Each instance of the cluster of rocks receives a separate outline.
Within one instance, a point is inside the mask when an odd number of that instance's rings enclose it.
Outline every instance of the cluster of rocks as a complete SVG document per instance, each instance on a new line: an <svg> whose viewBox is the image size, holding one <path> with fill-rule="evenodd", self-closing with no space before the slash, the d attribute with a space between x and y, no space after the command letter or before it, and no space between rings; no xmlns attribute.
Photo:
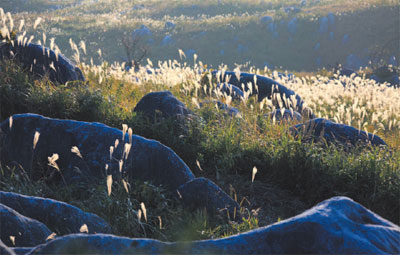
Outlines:
<svg viewBox="0 0 400 255"><path fill-rule="evenodd" d="M163 242L151 239L121 237L109 234L70 234L48 240L36 240L41 244L20 248L9 248L0 241L0 248L1 254L99 254L279 254L289 254L300 253L315 254L319 253L332 254L400 254L400 227L380 217L347 197L334 197L321 203L299 215L269 226L225 238L209 240L186 242ZM50 232L44 230L44 236ZM25 221L25 225L31 224Z"/></svg>
<svg viewBox="0 0 400 255"><path fill-rule="evenodd" d="M146 139L136 135L123 134L123 131L98 123L91 123L78 121L53 119L34 114L17 114L12 117L12 126L9 119L1 123L0 128L1 142L0 146L2 163L9 165L20 165L31 177L42 175L34 171L33 165L39 163L46 165L49 157L56 153L59 157L57 164L63 173L63 181L67 184L82 182L87 183L94 179L105 178L104 167L107 163L109 173L119 175L119 162L124 159L123 174L127 177L129 182L136 180L150 181L158 185L163 185L175 195L178 191L182 196L184 201L189 201L201 207L204 202L194 198L192 193L184 192L191 184L202 183L203 192L211 197L218 192L220 199L211 199L207 202L209 210L218 211L225 208L231 212L239 209L239 205L214 183L206 178L198 181L189 168L178 155L166 146L154 140ZM126 153L124 143L114 149L110 160L110 146L114 145L117 139L130 144L130 153ZM37 132L41 135L34 149L32 149L33 136ZM70 150L75 146L79 149L82 158Z"/></svg>

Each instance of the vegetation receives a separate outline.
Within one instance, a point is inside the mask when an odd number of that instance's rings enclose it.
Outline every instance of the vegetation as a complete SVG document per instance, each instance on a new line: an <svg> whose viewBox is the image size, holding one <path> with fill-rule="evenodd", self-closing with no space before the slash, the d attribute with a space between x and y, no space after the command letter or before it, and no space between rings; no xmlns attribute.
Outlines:
<svg viewBox="0 0 400 255"><path fill-rule="evenodd" d="M282 66L286 69L300 71L312 71L322 67L331 68L338 63L345 64L348 56L353 53L363 59L374 58L383 59L386 63L393 54L399 60L398 46L399 36L398 0L355 0L350 2L343 0L336 1L326 0L322 1L306 0L306 5L300 5L301 1L285 0L242 1L212 0L161 1L157 0L145 1L104 0L94 1L81 1L75 0L61 1L39 0L33 5L22 0L6 0L1 2L5 12L12 12L16 27L21 20L25 20L27 32L36 36L35 42L40 39L45 44L42 34L47 34L47 44L50 38L56 38L55 42L67 57L72 57L76 52L69 47L69 39L78 42L83 41L88 42L87 55L81 55L82 60L89 64L91 57L96 64L101 64L103 59L109 62L130 62L131 58L140 58L143 51L139 48L136 56L126 56L123 35L132 35L133 31L144 25L152 32L152 36L141 42L140 48L145 48L149 58L155 63L178 58L177 49L195 50L202 60L215 68L223 62L231 68L251 60L251 64L262 69L266 64L271 68L278 68ZM319 33L321 19L329 13L335 14L334 25L330 25L327 33ZM288 31L288 23L295 18L296 33L292 34ZM265 15L273 18L273 25L260 21ZM169 35L173 43L164 45L162 40ZM33 24L39 16L43 21L33 30ZM166 28L166 22L171 22L176 25L173 29ZM102 49L102 59L98 60L97 50ZM188 56L186 62L193 64L193 56ZM342 43L345 34L349 36L348 43ZM292 61L296 59L303 61Z"/></svg>
<svg viewBox="0 0 400 255"><path fill-rule="evenodd" d="M207 214L203 211L189 212L170 194L162 187L155 186L150 183L131 183L128 194L118 181L114 180L112 192L108 197L106 179L100 180L92 186L85 188L87 192L79 192L83 187L48 184L47 175L34 182L20 169L0 165L0 190L53 198L70 203L102 217L112 225L115 234L133 237L150 237L169 241L214 238L230 235L273 223L295 215L323 200L338 195L345 195L399 225L400 163L400 95L398 89L377 83L364 77L346 77L324 71L317 73L296 73L297 77L291 80L267 69L261 70L248 66L248 71L272 77L300 95L317 116L324 117L376 133L388 143L388 147L357 147L349 149L339 145L307 144L288 133L289 123L272 121L264 115L275 109L270 99L259 103L254 97L238 102L213 90L215 84L205 84L201 82L207 73L201 72L207 67L200 61L194 61L192 67L175 60L161 62L156 66L149 60L146 66L139 69L126 71L124 64L111 64L99 58L100 65L79 63L88 81L54 85L47 77L34 77L13 60L0 61L0 122L17 113L31 112L51 117L101 122L116 128L126 124L132 128L135 134L154 139L172 148L189 166L195 175L210 178L242 204L243 221L239 223L227 221L224 217ZM169 119L153 124L133 112L134 106L147 92L168 89L199 117L189 123L188 129L183 132ZM198 103L207 100L219 100L238 108L242 113L241 117L232 117L211 105L199 108ZM77 61L85 47L81 45L80 49L73 47ZM139 216L143 202L147 212L147 220ZM258 170L252 183L252 170L255 166ZM281 1L272 1L276 6Z"/></svg>

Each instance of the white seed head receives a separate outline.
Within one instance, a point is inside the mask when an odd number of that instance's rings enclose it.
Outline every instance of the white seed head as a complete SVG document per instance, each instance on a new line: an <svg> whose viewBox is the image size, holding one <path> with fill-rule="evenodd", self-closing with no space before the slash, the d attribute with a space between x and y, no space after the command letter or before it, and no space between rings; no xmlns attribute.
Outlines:
<svg viewBox="0 0 400 255"><path fill-rule="evenodd" d="M147 222L147 214L145 206L145 205L143 202L139 205L141 205L141 209L143 212L144 217L146 222Z"/></svg>
<svg viewBox="0 0 400 255"><path fill-rule="evenodd" d="M60 171L60 170L56 162L59 158L59 155L56 153L52 153L54 154L50 157L48 157L48 161L49 161L48 165L53 167L57 170Z"/></svg>
<svg viewBox="0 0 400 255"><path fill-rule="evenodd" d="M252 182L254 182L255 176L257 172L257 169L254 165L252 172Z"/></svg>
<svg viewBox="0 0 400 255"><path fill-rule="evenodd" d="M39 17L35 20L34 24L33 29L36 29L38 25L39 25L42 20L42 19L43 18Z"/></svg>
<svg viewBox="0 0 400 255"><path fill-rule="evenodd" d="M80 228L80 232L83 233L89 233L88 228L86 224L83 224Z"/></svg>
<svg viewBox="0 0 400 255"><path fill-rule="evenodd" d="M33 149L35 149L37 144L39 140L40 134L37 130L34 135L33 144Z"/></svg>
<svg viewBox="0 0 400 255"><path fill-rule="evenodd" d="M47 240L51 240L55 239L55 238L57 234L53 232L53 233L49 235L46 239L47 242Z"/></svg>
<svg viewBox="0 0 400 255"><path fill-rule="evenodd" d="M107 186L108 196L110 196L112 187L112 175L108 175L107 178Z"/></svg>
<svg viewBox="0 0 400 255"><path fill-rule="evenodd" d="M11 241L14 247L15 245L15 236L9 236L9 238Z"/></svg>
<svg viewBox="0 0 400 255"><path fill-rule="evenodd" d="M128 194L129 194L128 184L129 185L125 180L126 179L122 179L122 182L125 189Z"/></svg>
<svg viewBox="0 0 400 255"><path fill-rule="evenodd" d="M126 124L122 124L123 130L122 141L124 141L125 135L128 129L128 126Z"/></svg>
<svg viewBox="0 0 400 255"><path fill-rule="evenodd" d="M76 155L82 159L83 159L83 158L77 146L73 146L71 149L71 152L76 154Z"/></svg>
<svg viewBox="0 0 400 255"><path fill-rule="evenodd" d="M132 134L133 132L131 128L129 128L128 131L129 139L129 143L132 144Z"/></svg>

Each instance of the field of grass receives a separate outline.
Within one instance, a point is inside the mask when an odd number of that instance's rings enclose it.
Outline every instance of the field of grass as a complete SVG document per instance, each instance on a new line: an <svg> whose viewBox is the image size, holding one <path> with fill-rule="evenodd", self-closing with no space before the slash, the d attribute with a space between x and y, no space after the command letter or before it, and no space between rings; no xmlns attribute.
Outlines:
<svg viewBox="0 0 400 255"><path fill-rule="evenodd" d="M389 146L383 148L347 148L337 145L307 144L290 135L288 123L273 123L263 115L274 109L271 101L258 102L252 97L245 102L231 102L242 112L242 117L231 117L213 106L198 108L197 103L206 100L230 101L228 97L213 92L202 80L207 73L201 72L209 62L203 55L189 67L183 60L171 60L154 64L150 60L138 71L128 70L116 63L112 64L103 60L115 60L110 45L116 37L99 40L89 33L103 27L105 36L118 23L129 24L122 19L109 23L113 15L109 1L93 1L75 5L76 1L56 2L64 8L43 12L55 2L42 0L38 3L36 12L24 13L29 6L20 5L18 10L6 1L5 8L15 12L15 27L19 25L18 19L24 18L29 32L38 16L45 18L39 26L40 36L36 37L44 41L40 29L47 31L47 42L54 35L60 48L73 36L75 42L86 40L88 55L84 55L82 46L66 53L70 56L80 54L80 66L87 78L87 82L74 82L63 85L54 84L47 79L34 77L13 61L0 61L0 122L14 114L26 112L38 113L50 117L101 122L119 129L126 123L139 135L157 140L173 149L198 177L203 176L214 181L242 205L243 223L228 222L226 218L209 215L203 211L189 212L172 196L162 188L148 183L131 183L131 189L128 195L121 184L114 183L111 197L107 195L106 179L90 187L61 186L48 183L45 176L39 181L31 181L22 170L0 165L0 189L25 194L55 198L72 204L102 217L112 225L115 234L133 237L150 237L168 241L213 238L229 235L273 223L295 215L323 200L338 195L346 195L394 223L399 224L400 164L400 90L362 77L343 77L327 72L296 73L294 81L279 77L275 71L246 66L240 70L262 74L275 79L300 95L316 115L372 132L383 138ZM134 105L149 91L169 90L201 118L193 120L185 133L169 120L151 124L133 112ZM161 2L151 1L142 4L155 7L140 10L147 17L129 25L129 31L145 21L162 29L164 23L154 21L178 8L188 11L183 18L175 17L179 30L189 29L189 22L219 22L217 18L190 19L190 7L194 1L175 2L167 7ZM242 24L246 27L245 20L259 19L259 1L245 1L247 8L257 14L241 14L232 18L232 24ZM374 3L393 11L393 1L368 1L368 5L355 0L354 12L369 12ZM221 13L215 8L208 7L228 20L230 11L244 5L243 1L222 5ZM137 216L141 201L146 205L148 221L139 220ZM315 4L308 7L314 13L325 14L332 9ZM270 1L264 5L281 8L295 1ZM343 11L345 1L327 1L326 5ZM74 15L79 14L85 21L79 30ZM125 1L115 1L115 8L120 11L126 7ZM251 179L253 166L258 169L254 183ZM100 46L103 53L101 58L94 54ZM203 1L199 5L210 6L212 1ZM68 29L61 31L54 29L57 25ZM284 14L278 11L274 14L285 18ZM147 73L153 69L158 69L155 74ZM242 63L246 60L239 57L238 62ZM209 28L200 24L194 27ZM127 14L135 16L136 10ZM96 60L91 65L90 56ZM95 12L102 19L94 18ZM5 18L8 27L10 22Z"/></svg>
<svg viewBox="0 0 400 255"><path fill-rule="evenodd" d="M74 53L69 44L70 38L77 43L81 41L87 42L87 55L81 55L81 59L89 62L91 58L99 65L97 50L102 49L102 58L110 63L127 61L121 40L124 35L131 35L133 31L144 25L152 32L152 36L144 36L141 43L149 48L150 52L148 56L154 63L165 60L178 58L178 48L185 51L194 50L202 61L215 68L223 62L232 68L237 64L243 64L250 60L252 65L262 69L265 65L296 71L314 71L319 68L332 68L338 63L346 64L349 54L357 55L368 64L368 60L390 62L389 57L399 58L399 6L397 0L307 1L304 6L293 0L277 1L209 1L188 0L184 1L112 1L108 0L84 1L61 1L37 0L34 5L29 2L21 0L6 0L1 8L12 13L16 24L23 18L30 25L40 16L43 20L34 32L28 25L27 31L36 35L34 41L41 40L43 31L47 36L47 46L50 38L56 38L55 42L66 56L71 57ZM330 24L326 32L319 33L321 20L330 13L334 15L334 24ZM267 15L274 19L269 23L262 22L261 18ZM289 23L294 19L295 33L289 32ZM164 36L171 36L171 44L163 45ZM164 28L167 21L177 25L172 29ZM187 62L193 63L193 56L188 56ZM342 42L347 35L349 36L345 43ZM297 9L290 11L292 7Z"/></svg>

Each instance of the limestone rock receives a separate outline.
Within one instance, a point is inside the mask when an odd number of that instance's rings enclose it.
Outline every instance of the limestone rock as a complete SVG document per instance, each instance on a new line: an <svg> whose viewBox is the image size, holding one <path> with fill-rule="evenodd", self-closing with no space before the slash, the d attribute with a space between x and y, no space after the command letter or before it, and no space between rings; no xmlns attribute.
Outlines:
<svg viewBox="0 0 400 255"><path fill-rule="evenodd" d="M237 78L235 72L229 71L220 74L219 80L222 82L228 82L233 85L242 88L242 83L246 90L248 82L251 84L251 89L253 93L258 95L258 102L265 98L273 99L272 94L272 90L274 86L274 94L278 94L282 98L284 97L290 101L291 106L283 100L282 105L284 107L287 109L292 108L298 112L302 112L304 102L299 95L298 95L293 91L289 89L277 82L269 78L259 75L248 73L240 72L240 79ZM212 71L213 76L217 76L218 72L216 71ZM257 89L254 82L254 81L256 76L256 81ZM276 103L275 103L276 107L280 106Z"/></svg>
<svg viewBox="0 0 400 255"><path fill-rule="evenodd" d="M34 246L45 242L46 238L52 233L44 224L36 220L31 219L19 213L11 208L0 203L0 226L1 240L8 246ZM14 237L15 245L10 238L10 236Z"/></svg>
<svg viewBox="0 0 400 255"><path fill-rule="evenodd" d="M370 133L366 134L366 132L347 125L341 124L336 123L326 119L321 118L317 118L308 121L302 124L295 125L290 128L292 134L296 136L301 133L304 141L318 141L324 138L329 144L334 142L339 143L346 145L355 145L359 143L364 143L362 144L370 143L373 145L386 145L386 143L378 136Z"/></svg>
<svg viewBox="0 0 400 255"><path fill-rule="evenodd" d="M190 114L190 112L183 103L176 98L171 92L167 91L161 91L159 92L153 92L149 93L142 98L138 103L134 109L134 111L142 114L149 118L150 120L154 120L162 118L171 118L182 119L186 116Z"/></svg>
<svg viewBox="0 0 400 255"><path fill-rule="evenodd" d="M88 227L89 233L111 233L111 228L103 219L94 214L85 212L76 207L63 202L47 198L28 196L23 195L11 192L6 192L0 191L0 203L1 203L13 209L24 216L37 220L45 224L54 232L58 232L62 234L73 233L80 233L80 227L85 223Z"/></svg>
<svg viewBox="0 0 400 255"><path fill-rule="evenodd" d="M244 233L220 239L186 242L168 243L150 239L132 239L110 235L94 235L76 234L61 237L42 245L36 247L30 254L45 254L80 253L84 252L100 254L238 254L352 254L400 254L400 227L380 217L347 197L334 197L321 203L299 215L274 224Z"/></svg>
<svg viewBox="0 0 400 255"><path fill-rule="evenodd" d="M74 81L78 80L83 81L85 80L84 76L81 70L73 64L70 60L60 53L56 54L56 52L46 47L36 44L31 43L26 45L24 45L15 41L13 46L10 44L4 44L0 46L0 60L4 58L11 58L10 52L12 52L15 58L22 63L23 67L28 70L37 75L43 76L48 74L51 81L64 84L68 81Z"/></svg>
<svg viewBox="0 0 400 255"><path fill-rule="evenodd" d="M219 187L213 182L206 178L196 178L180 186L178 190L179 194L181 195L185 205L190 207L197 208L207 208L208 211L215 213L223 212L225 215L227 210L229 213L229 217L233 219L237 219L239 215L239 204L235 201Z"/></svg>

